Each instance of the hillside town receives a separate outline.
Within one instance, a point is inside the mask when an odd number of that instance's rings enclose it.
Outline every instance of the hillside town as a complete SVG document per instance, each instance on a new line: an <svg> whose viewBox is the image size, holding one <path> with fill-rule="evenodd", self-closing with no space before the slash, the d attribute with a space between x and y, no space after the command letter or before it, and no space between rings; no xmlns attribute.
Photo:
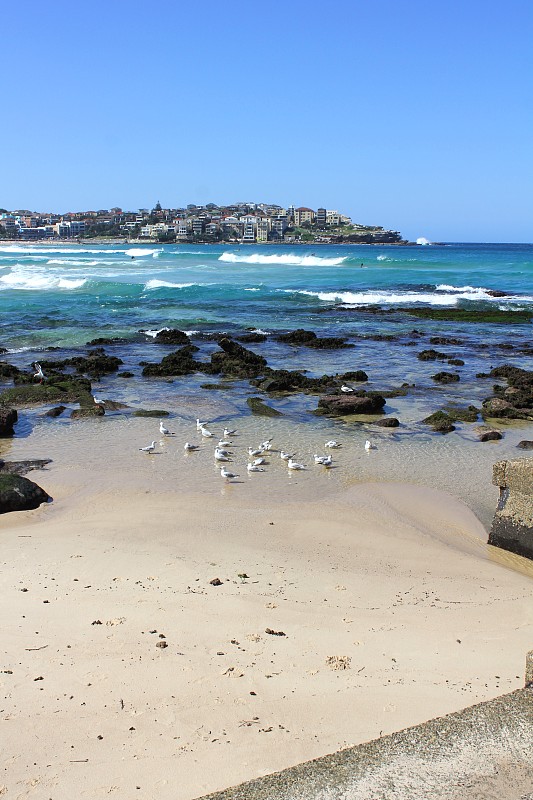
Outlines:
<svg viewBox="0 0 533 800"><path fill-rule="evenodd" d="M211 203L204 205L189 204L184 208L162 208L159 201L152 210L142 208L137 211L126 211L118 207L93 211L71 212L63 214L40 213L23 210L0 209L0 239L28 241L47 240L115 239L167 243L215 243L219 242L250 243L340 243L344 242L363 243L404 243L401 234L397 231L353 223L350 217L336 210L289 206L285 208L278 205L263 203L238 203L222 206Z"/></svg>

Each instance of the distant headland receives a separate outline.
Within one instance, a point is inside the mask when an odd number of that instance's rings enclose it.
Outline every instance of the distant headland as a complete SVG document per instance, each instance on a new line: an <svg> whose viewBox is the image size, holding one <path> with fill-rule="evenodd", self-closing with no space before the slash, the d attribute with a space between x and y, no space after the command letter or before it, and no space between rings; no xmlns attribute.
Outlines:
<svg viewBox="0 0 533 800"><path fill-rule="evenodd" d="M306 207L282 206L264 203L237 203L219 206L214 203L203 205L190 204L183 208L163 208L159 202L151 209L142 208L137 211L126 211L118 207L107 209L63 213L40 213L27 210L9 210L0 208L0 240L29 241L97 239L109 241L124 238L128 240L167 243L232 243L253 244L257 243L350 244L413 244L403 238L399 231L387 230L380 226L355 224L350 217L338 211L324 208L313 209Z"/></svg>

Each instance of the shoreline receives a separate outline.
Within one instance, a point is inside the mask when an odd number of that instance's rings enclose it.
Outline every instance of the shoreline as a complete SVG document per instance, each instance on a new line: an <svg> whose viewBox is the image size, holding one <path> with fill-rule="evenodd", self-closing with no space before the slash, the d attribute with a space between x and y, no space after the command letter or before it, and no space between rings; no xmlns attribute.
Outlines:
<svg viewBox="0 0 533 800"><path fill-rule="evenodd" d="M333 493L328 502L292 499L281 505L265 494L252 500L229 483L218 497L195 491L124 488L131 466L121 479L105 464L96 483L83 468L78 472L52 464L46 481L56 502L33 511L0 517L6 565L1 576L6 616L2 670L8 743L5 751L10 767L3 785L30 798L53 793L130 798L138 785L146 796L187 800L453 711L521 686L523 654L530 643L532 617L527 605L533 571L527 561L525 575L512 568L526 560L508 554L495 563L478 520L462 503L438 491L405 485L363 484ZM170 762L179 768L179 785L167 775Z"/></svg>

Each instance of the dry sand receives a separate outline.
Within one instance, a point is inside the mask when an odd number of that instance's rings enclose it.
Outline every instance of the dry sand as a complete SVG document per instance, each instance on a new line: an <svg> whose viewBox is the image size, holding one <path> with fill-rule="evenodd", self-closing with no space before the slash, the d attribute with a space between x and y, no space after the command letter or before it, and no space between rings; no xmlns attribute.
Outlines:
<svg viewBox="0 0 533 800"><path fill-rule="evenodd" d="M256 492L246 495L230 485L217 497L191 493L125 492L110 478L108 490L77 490L58 472L44 482L38 472L31 476L53 493L56 502L35 511L0 517L2 586L0 668L3 772L0 793L7 798L149 798L185 800L442 715L522 686L525 654L532 642L531 565L523 560L498 553L484 544L487 533L465 505L435 490L399 485L362 484L312 502L273 503Z"/></svg>

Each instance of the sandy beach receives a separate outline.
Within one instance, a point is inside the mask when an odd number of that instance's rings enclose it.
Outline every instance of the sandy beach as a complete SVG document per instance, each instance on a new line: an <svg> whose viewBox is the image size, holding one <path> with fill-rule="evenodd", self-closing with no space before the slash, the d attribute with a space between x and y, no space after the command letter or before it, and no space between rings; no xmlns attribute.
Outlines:
<svg viewBox="0 0 533 800"><path fill-rule="evenodd" d="M54 503L33 511L0 517L2 544L2 673L3 769L0 792L10 798L137 797L186 800L430 719L522 686L525 653L531 646L531 563L487 546L485 529L464 503L434 489L398 484L363 483L281 503L260 489L244 493L238 485L223 485L215 496L189 487L158 491L156 482L124 488L124 478L110 468L93 482L89 471L53 466L48 472L30 474L54 496Z"/></svg>

